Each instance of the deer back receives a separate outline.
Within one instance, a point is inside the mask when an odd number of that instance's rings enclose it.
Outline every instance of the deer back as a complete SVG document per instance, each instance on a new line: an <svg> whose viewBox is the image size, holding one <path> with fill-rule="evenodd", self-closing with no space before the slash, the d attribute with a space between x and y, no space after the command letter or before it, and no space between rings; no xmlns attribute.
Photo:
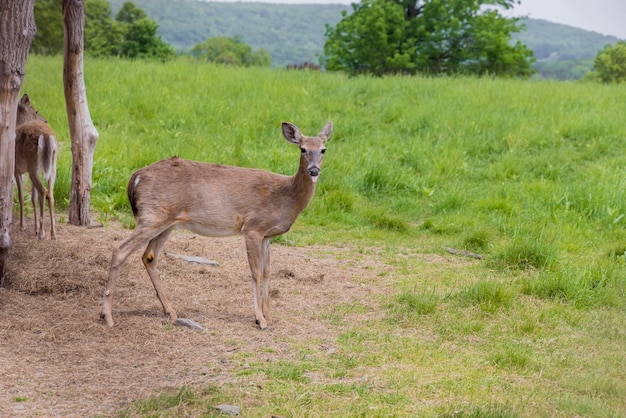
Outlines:
<svg viewBox="0 0 626 418"><path fill-rule="evenodd" d="M50 177L51 171L55 169L58 148L53 130L47 123L39 120L32 120L19 125L16 129L15 158L15 168L18 173L24 173L28 171L28 165L36 163L38 171L43 171L46 178Z"/></svg>
<svg viewBox="0 0 626 418"><path fill-rule="evenodd" d="M245 226L269 230L276 225L286 223L290 226L297 216L285 216L291 213L296 202L290 192L294 178L262 170L191 161L174 157L159 161L136 172L130 178L127 189L129 200L138 224L177 224L203 235L218 236L239 234Z"/></svg>

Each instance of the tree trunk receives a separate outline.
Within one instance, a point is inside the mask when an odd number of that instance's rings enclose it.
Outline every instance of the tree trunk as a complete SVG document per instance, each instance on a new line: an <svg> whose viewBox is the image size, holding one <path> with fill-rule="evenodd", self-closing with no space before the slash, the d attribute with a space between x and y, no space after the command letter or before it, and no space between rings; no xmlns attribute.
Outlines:
<svg viewBox="0 0 626 418"><path fill-rule="evenodd" d="M98 133L93 124L90 115L87 100L83 68L84 34L85 17L84 12L84 0L62 0L64 31L64 65L63 74L64 90L71 142L72 160L72 179L68 222L73 225L86 226L90 224L90 197L94 151L98 138Z"/></svg>
<svg viewBox="0 0 626 418"><path fill-rule="evenodd" d="M10 246L10 233L12 221L14 164L15 150L15 130L17 107L20 89L23 81L29 48L35 36L36 30L34 18L34 0L0 0L0 7L0 286L4 285L5 263L8 257Z"/></svg>

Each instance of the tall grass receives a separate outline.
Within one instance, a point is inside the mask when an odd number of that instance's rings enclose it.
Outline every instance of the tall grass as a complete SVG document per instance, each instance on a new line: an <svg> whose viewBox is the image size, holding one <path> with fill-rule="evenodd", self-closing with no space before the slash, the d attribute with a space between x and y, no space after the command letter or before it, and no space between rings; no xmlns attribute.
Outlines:
<svg viewBox="0 0 626 418"><path fill-rule="evenodd" d="M186 158L263 168L287 174L295 172L297 151L281 139L280 121L292 121L308 133L316 133L328 119L336 125L316 199L302 217L303 224L328 226L335 230L354 225L395 233L414 234L426 219L451 239L479 227L492 241L484 249L496 249L523 230L536 229L528 236L549 237L548 243L582 255L592 248L604 251L603 244L624 236L626 206L623 169L626 159L621 146L626 136L626 106L622 100L626 87L508 80L400 77L350 79L338 74L290 72L280 70L227 68L181 60L163 64L108 60L87 60L85 72L91 115L101 136L96 150L93 177L94 210L129 213L123 188L132 170L173 154ZM70 181L70 151L61 80L61 59L31 57L23 87L58 131L64 146L59 165L59 196L68 196ZM576 250L581 231L585 231L584 243Z"/></svg>
<svg viewBox="0 0 626 418"><path fill-rule="evenodd" d="M620 416L626 412L623 366L625 350L626 234L626 151L626 86L480 78L362 77L254 68L236 69L180 60L163 63L89 59L84 66L91 117L100 134L93 170L92 207L101 215L130 220L124 185L135 169L171 155L200 160L262 168L289 175L295 172L299 151L281 138L280 121L292 121L308 134L317 133L328 119L335 123L316 196L289 235L289 242L344 244L381 247L394 270L399 293L381 303L391 321L345 324L338 308L327 320L342 331L335 358L281 363L277 369L262 364L248 372L272 377L269 387L277 403L250 413L299 410L290 399L306 399L310 416L324 416L327 410L343 415L510 416ZM63 97L61 59L30 56L23 88L43 115L48 118L62 143L56 194L62 209L69 195L71 154ZM481 261L438 266L410 257L396 257L400 253L443 253L445 246L482 254ZM306 373L314 369L353 380L311 387ZM358 381L356 376L365 369L377 376L377 384ZM212 397L238 397L235 384ZM160 410L168 407L159 399Z"/></svg>

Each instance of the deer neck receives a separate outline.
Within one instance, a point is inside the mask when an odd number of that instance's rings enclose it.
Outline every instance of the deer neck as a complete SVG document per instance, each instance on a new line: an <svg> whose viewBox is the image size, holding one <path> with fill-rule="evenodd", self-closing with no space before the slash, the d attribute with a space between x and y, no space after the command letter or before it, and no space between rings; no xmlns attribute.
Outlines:
<svg viewBox="0 0 626 418"><path fill-rule="evenodd" d="M297 205L303 210L308 205L314 194L315 190L315 184L312 180L307 168L307 163L303 156L301 157L298 171L291 178L289 194L295 200Z"/></svg>

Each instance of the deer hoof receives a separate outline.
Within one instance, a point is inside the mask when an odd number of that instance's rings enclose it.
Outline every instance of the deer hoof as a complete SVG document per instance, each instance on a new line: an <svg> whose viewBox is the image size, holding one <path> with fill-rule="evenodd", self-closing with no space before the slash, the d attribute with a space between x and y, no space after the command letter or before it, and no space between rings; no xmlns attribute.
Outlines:
<svg viewBox="0 0 626 418"><path fill-rule="evenodd" d="M113 321L111 316L104 313L101 313L100 317L105 320L107 326L109 327L113 327L114 325L114 321Z"/></svg>
<svg viewBox="0 0 626 418"><path fill-rule="evenodd" d="M172 311L173 312L165 312L165 316L168 322L174 323L175 322L178 320L178 317L176 312Z"/></svg>

